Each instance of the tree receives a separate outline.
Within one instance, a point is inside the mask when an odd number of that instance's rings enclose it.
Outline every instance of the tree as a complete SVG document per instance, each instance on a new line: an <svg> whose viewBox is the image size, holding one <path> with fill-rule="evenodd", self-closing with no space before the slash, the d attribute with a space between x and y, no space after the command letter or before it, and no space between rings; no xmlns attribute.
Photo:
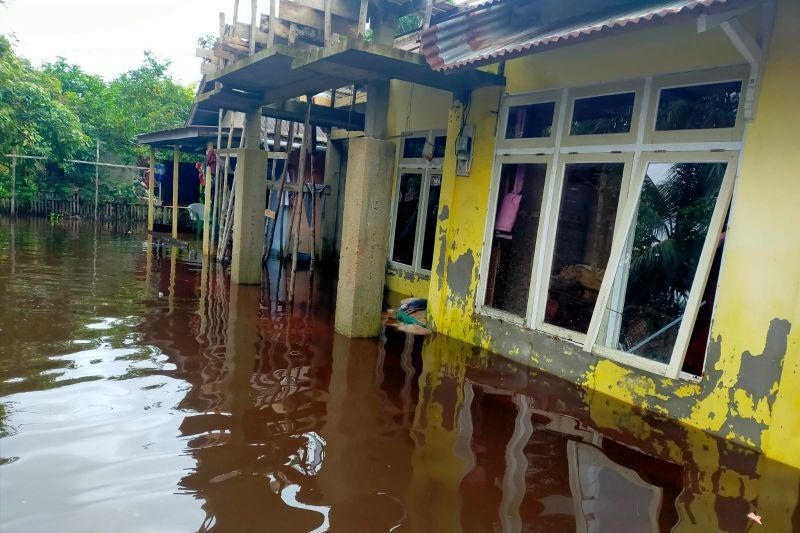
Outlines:
<svg viewBox="0 0 800 533"><path fill-rule="evenodd" d="M146 132L177 127L185 124L194 96L194 90L175 82L168 74L169 63L160 61L146 51L143 64L107 82L60 58L37 69L15 55L8 40L0 36L0 154L15 150L20 154L43 156L48 162L21 161L18 166L18 194L21 198L43 193L65 198L77 190L86 198L94 196L94 167L68 164L67 159L94 160L97 140L101 143L101 161L133 165L146 163L148 150L136 144L136 135ZM111 179L112 172L104 169L101 173L101 200L133 200L135 178L129 171L117 172L118 179ZM8 194L9 171L6 158L0 160L0 197Z"/></svg>
<svg viewBox="0 0 800 533"><path fill-rule="evenodd" d="M66 170L70 166L63 161L73 158L88 142L78 117L69 107L58 83L47 75L31 67L29 63L15 55L8 40L0 35L0 154L15 152L42 155ZM23 193L34 194L41 183L33 178L44 170L44 164L27 161L20 164L18 174L20 188ZM0 186L0 192L8 194L8 168L0 169L6 178Z"/></svg>

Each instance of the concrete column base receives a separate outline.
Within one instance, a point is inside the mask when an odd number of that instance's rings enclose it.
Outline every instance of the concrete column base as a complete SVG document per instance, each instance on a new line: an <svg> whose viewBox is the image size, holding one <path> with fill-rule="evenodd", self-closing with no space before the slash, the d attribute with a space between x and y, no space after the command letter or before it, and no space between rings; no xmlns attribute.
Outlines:
<svg viewBox="0 0 800 533"><path fill-rule="evenodd" d="M239 150L236 171L232 261L231 266L231 279L233 283L241 285L260 285L262 278L262 257L264 246L266 190L266 169L268 154L260 150L247 148Z"/></svg>
<svg viewBox="0 0 800 533"><path fill-rule="evenodd" d="M376 337L380 334L382 306L388 246L391 206L392 174L395 150L393 143L366 137L350 140L344 203L341 249L335 320L335 331L350 338Z"/></svg>

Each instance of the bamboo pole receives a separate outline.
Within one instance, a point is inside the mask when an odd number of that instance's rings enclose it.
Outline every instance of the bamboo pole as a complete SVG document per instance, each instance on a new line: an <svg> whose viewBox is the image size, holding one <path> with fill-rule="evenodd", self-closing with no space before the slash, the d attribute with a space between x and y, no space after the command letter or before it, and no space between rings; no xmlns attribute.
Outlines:
<svg viewBox="0 0 800 533"><path fill-rule="evenodd" d="M204 187L204 203L203 230L203 255L208 257L211 253L211 235L212 229L210 224L211 214L211 203L212 199L211 192L211 183L212 179L211 170L208 165L208 156L213 150L213 141L208 141L206 149L206 165L204 171L205 186Z"/></svg>
<svg viewBox="0 0 800 533"><path fill-rule="evenodd" d="M222 210L222 208L228 204L229 197L228 176L230 169L230 150L232 146L232 142L236 113L237 112L230 112L230 119L228 137L226 147L228 151L227 155L225 157L225 163L223 175L222 194L222 203L220 214L220 225L224 227L226 220L226 212Z"/></svg>
<svg viewBox="0 0 800 533"><path fill-rule="evenodd" d="M17 160L16 151L14 151L11 156L12 160L11 173L12 188L11 201L11 207L10 212L11 216L16 216L16 174Z"/></svg>
<svg viewBox="0 0 800 533"><path fill-rule="evenodd" d="M223 111L221 108L218 113L218 120L217 139L216 146L217 154L215 170L213 181L214 192L212 216L211 239L210 248L213 250L217 240L218 230L217 223L219 214L220 188L219 177L220 179L220 167L221 157L219 153L222 140L222 125Z"/></svg>
<svg viewBox="0 0 800 533"><path fill-rule="evenodd" d="M224 258L225 253L230 235L233 217L232 214L234 202L234 189L232 186L226 209L226 213L225 224L222 233L217 252L217 260L221 262ZM236 179L235 174L234 177L233 183L235 186Z"/></svg>
<svg viewBox="0 0 800 533"><path fill-rule="evenodd" d="M154 203L155 179L155 147L151 145L150 150L149 181L148 179L148 202L147 225L147 230L152 231L154 226Z"/></svg>
<svg viewBox="0 0 800 533"><path fill-rule="evenodd" d="M172 237L177 239L178 233L178 206L179 184L180 145L175 144L173 150L173 200L172 205L173 209L172 214Z"/></svg>
<svg viewBox="0 0 800 533"><path fill-rule="evenodd" d="M278 206L276 210L276 216L275 221L271 226L266 253L268 257L273 245L275 232L282 213L284 208L283 203L283 196L291 153L293 148L293 139L295 127L295 123L291 122L288 129L287 154L281 174L280 180L277 193L278 197Z"/></svg>
<svg viewBox="0 0 800 533"><path fill-rule="evenodd" d="M307 95L307 104L303 135L301 143L299 168L298 175L298 191L296 199L296 204L293 210L293 223L290 227L293 234L292 245L292 266L290 276L288 300L292 304L294 297L297 265L303 202L303 197L305 186L305 170L311 126L310 125L310 115L312 99L312 95Z"/></svg>
<svg viewBox="0 0 800 533"><path fill-rule="evenodd" d="M239 1L240 0L234 0L233 17L233 26L235 27L238 22Z"/></svg>

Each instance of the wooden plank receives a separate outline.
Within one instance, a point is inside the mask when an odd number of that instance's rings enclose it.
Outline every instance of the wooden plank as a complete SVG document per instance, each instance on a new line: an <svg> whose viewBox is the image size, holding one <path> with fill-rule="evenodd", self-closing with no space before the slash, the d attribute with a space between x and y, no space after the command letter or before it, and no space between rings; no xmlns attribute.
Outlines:
<svg viewBox="0 0 800 533"><path fill-rule="evenodd" d="M213 51L214 56L220 59L231 61L236 60L238 56L232 52L226 49L224 43L220 42L216 42L214 46Z"/></svg>
<svg viewBox="0 0 800 533"><path fill-rule="evenodd" d="M353 22L357 22L359 19L360 0L331 0L331 15L338 17L348 19ZM326 0L294 0L290 3L296 4L322 12L324 12ZM281 3L281 15L283 15L283 0Z"/></svg>
<svg viewBox="0 0 800 533"><path fill-rule="evenodd" d="M218 71L218 65L214 63L202 63L200 68L201 74L207 75L216 74Z"/></svg>
<svg viewBox="0 0 800 533"><path fill-rule="evenodd" d="M212 61L216 59L214 54L213 49L207 49L197 47L195 53L195 57L206 59Z"/></svg>
<svg viewBox="0 0 800 533"><path fill-rule="evenodd" d="M281 19L296 24L313 28L317 30L323 35L325 28L325 16L324 11L320 11L303 5L295 1L281 0L280 7L280 15ZM358 31L357 22L355 21L331 14L331 32L354 37L358 36Z"/></svg>

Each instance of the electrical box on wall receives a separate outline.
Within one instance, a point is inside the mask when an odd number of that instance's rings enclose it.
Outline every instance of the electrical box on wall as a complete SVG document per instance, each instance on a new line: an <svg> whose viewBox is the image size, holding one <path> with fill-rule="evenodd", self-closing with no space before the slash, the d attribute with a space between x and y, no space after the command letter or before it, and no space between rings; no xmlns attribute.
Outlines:
<svg viewBox="0 0 800 533"><path fill-rule="evenodd" d="M456 140L456 158L457 162L456 173L457 176L470 176L473 152L474 126L467 125L462 128L460 136Z"/></svg>

